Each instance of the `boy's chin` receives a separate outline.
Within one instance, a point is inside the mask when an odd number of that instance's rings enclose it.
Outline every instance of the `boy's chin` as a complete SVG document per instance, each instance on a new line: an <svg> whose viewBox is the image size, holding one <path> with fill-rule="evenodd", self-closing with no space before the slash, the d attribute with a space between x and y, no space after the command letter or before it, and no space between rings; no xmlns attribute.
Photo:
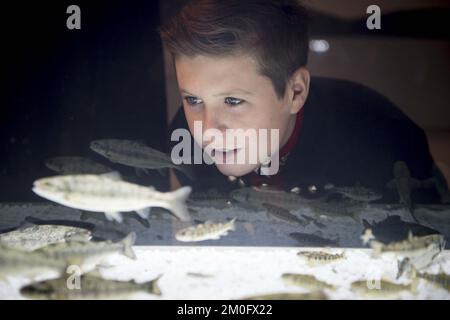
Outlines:
<svg viewBox="0 0 450 320"><path fill-rule="evenodd" d="M256 170L259 166L259 164L227 164L218 164L216 163L215 165L220 172L225 175L228 176L240 177L250 173Z"/></svg>

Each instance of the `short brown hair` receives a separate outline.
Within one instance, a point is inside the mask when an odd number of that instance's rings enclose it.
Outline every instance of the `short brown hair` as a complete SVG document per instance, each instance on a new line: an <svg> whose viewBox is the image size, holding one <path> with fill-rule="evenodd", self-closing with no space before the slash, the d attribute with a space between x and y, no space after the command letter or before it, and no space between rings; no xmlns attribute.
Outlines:
<svg viewBox="0 0 450 320"><path fill-rule="evenodd" d="M257 61L260 73L270 79L279 98L284 96L287 81L298 68L306 65L307 61L309 41L307 15L305 8L296 0L192 0L177 14L164 25L160 27L160 34L164 44L175 58L181 55L192 57L198 55L221 56L233 55L237 53L249 54Z"/></svg>

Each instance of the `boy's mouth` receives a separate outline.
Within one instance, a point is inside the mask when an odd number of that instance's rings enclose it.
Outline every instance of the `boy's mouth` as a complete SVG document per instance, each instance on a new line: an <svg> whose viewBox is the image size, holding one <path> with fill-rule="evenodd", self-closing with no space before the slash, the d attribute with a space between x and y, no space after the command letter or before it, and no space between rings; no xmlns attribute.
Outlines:
<svg viewBox="0 0 450 320"><path fill-rule="evenodd" d="M233 149L212 149L211 154L212 158L219 162L219 163L226 164L237 164L237 155L240 150L243 150L240 148L237 148Z"/></svg>

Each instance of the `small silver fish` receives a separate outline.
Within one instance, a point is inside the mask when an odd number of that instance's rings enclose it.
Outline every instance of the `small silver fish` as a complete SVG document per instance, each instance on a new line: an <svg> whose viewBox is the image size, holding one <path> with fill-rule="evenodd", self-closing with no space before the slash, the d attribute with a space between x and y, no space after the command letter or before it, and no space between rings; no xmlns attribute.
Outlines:
<svg viewBox="0 0 450 320"><path fill-rule="evenodd" d="M169 210L180 219L184 221L189 221L189 214L186 207L185 202L191 192L191 187L183 187L175 191L165 193L159 192L153 188L145 187L135 184L123 181L116 174L107 174L103 175L75 175L59 176L40 179L34 182L33 190L37 195L66 206L87 211L100 212L104 212L107 219L122 222L123 219L120 212L126 212L135 211L143 218L147 219L150 213L149 207L162 207Z"/></svg>
<svg viewBox="0 0 450 320"><path fill-rule="evenodd" d="M286 273L282 275L282 279L286 284L298 286L310 290L321 290L325 289L336 290L336 287L325 282L318 280L315 276L311 275L292 273Z"/></svg>
<svg viewBox="0 0 450 320"><path fill-rule="evenodd" d="M196 278L210 278L214 277L213 275L209 274L200 273L194 272L189 272L185 275Z"/></svg>
<svg viewBox="0 0 450 320"><path fill-rule="evenodd" d="M405 239L408 237L408 233L411 232L417 236L423 236L431 234L436 234L440 233L436 230L423 225L411 222L407 222L401 219L400 215L387 215L385 219L377 222L374 221L370 222L365 219L362 220L364 228L369 229L373 232L373 236L374 236L380 241L384 243Z"/></svg>
<svg viewBox="0 0 450 320"><path fill-rule="evenodd" d="M19 250L0 245L0 280L7 278L10 276L18 276L34 277L46 272L56 272L59 274L65 273L66 264L62 261L50 259L41 253L34 251L30 252L22 250Z"/></svg>
<svg viewBox="0 0 450 320"><path fill-rule="evenodd" d="M432 283L436 286L448 290L446 291L450 291L450 275L449 275L444 272L440 272L436 274L425 273L421 273L419 272L415 269L413 269L413 273L412 275L413 279L416 278L420 278Z"/></svg>
<svg viewBox="0 0 450 320"><path fill-rule="evenodd" d="M288 209L297 209L306 204L308 201L297 194L291 192L287 192L273 189L265 187L261 188L255 187L247 187L234 190L230 193L231 198L236 201L242 203L247 203L251 205L260 206L264 203L269 203L276 206Z"/></svg>
<svg viewBox="0 0 450 320"><path fill-rule="evenodd" d="M329 253L321 251L301 251L297 253L298 256L307 260L309 265L312 266L316 264L326 264L338 261L345 259L345 252L334 254Z"/></svg>
<svg viewBox="0 0 450 320"><path fill-rule="evenodd" d="M391 298L396 296L402 292L408 291L414 293L416 292L417 283L413 281L413 282L407 285L394 283L383 279L378 280L364 280L356 281L351 284L351 290L358 294L370 297Z"/></svg>
<svg viewBox="0 0 450 320"><path fill-rule="evenodd" d="M267 210L268 213L278 219L285 221L285 222L297 224L302 226L306 226L308 223L290 212L290 211L284 208L273 205L269 203L262 203L263 207Z"/></svg>
<svg viewBox="0 0 450 320"><path fill-rule="evenodd" d="M262 295L252 296L241 298L244 300L329 300L328 296L322 291L315 291L308 293L295 293L283 292L267 294Z"/></svg>
<svg viewBox="0 0 450 320"><path fill-rule="evenodd" d="M405 272L410 273L412 268L421 269L429 266L432 262L441 252L445 247L445 239L442 235L436 234L421 236L415 236L409 231L407 239L386 244L376 240L370 228L368 228L361 237L365 245L369 243L372 248L372 256L377 257L385 253L392 253L401 259L397 261L398 267L397 279L401 277Z"/></svg>
<svg viewBox="0 0 450 320"><path fill-rule="evenodd" d="M56 261L62 261L68 265L77 265L85 272L89 271L96 267L105 257L119 252L132 259L137 259L132 247L136 239L136 234L132 232L122 240L114 243L110 241L88 242L82 242L72 241L67 243L53 244L34 251L41 254L49 259Z"/></svg>
<svg viewBox="0 0 450 320"><path fill-rule="evenodd" d="M307 221L309 222L307 223L313 223L316 227L321 229L326 228L326 225L320 222L319 222L314 218L308 216L304 214L301 214L301 217Z"/></svg>
<svg viewBox="0 0 450 320"><path fill-rule="evenodd" d="M231 206L230 198L228 197L228 193L218 191L214 189L211 189L205 192L199 191L201 192L193 192L187 200L187 205L190 210L197 207L211 207L219 209L223 209L228 208Z"/></svg>
<svg viewBox="0 0 450 320"><path fill-rule="evenodd" d="M65 157L58 157L50 158L45 161L45 165L50 169L60 174L66 175L73 174L102 174L114 171L114 170L106 166L96 162L88 158L72 156Z"/></svg>
<svg viewBox="0 0 450 320"><path fill-rule="evenodd" d="M383 253L390 252L406 257L421 255L425 252L432 250L433 251L442 251L445 247L445 239L442 235L436 234L419 237L413 236L410 231L406 240L384 244L376 240L371 240L370 244L373 250L373 256L376 257Z"/></svg>
<svg viewBox="0 0 450 320"><path fill-rule="evenodd" d="M154 169L159 170L167 168L173 168L183 173L191 179L194 179L192 170L173 163L170 156L162 152L152 148L139 141L114 139L93 140L90 145L91 150L107 158L112 162L136 168L145 172L149 169Z"/></svg>
<svg viewBox="0 0 450 320"><path fill-rule="evenodd" d="M407 257L397 261L398 270L397 274L396 279L398 279L406 272L411 268L410 265L410 259Z"/></svg>
<svg viewBox="0 0 450 320"><path fill-rule="evenodd" d="M435 247L431 247L427 250L425 250L419 254L411 254L404 256L398 260L398 267L397 280L405 273L409 275L411 274L413 269L420 270L426 268L431 265L438 255L439 255L443 249Z"/></svg>
<svg viewBox="0 0 450 320"><path fill-rule="evenodd" d="M228 194L224 193L225 192L220 192L214 189L211 189L205 192L192 192L190 196L189 197L188 201L192 202L203 201L228 201L229 199Z"/></svg>
<svg viewBox="0 0 450 320"><path fill-rule="evenodd" d="M223 236L227 235L229 231L235 230L235 222L237 218L234 218L228 222L222 223L215 223L208 221L203 224L188 227L180 230L175 234L175 238L179 241L188 242L192 242L208 240L216 240Z"/></svg>
<svg viewBox="0 0 450 320"><path fill-rule="evenodd" d="M334 239L322 238L324 237L314 234L312 234L295 232L289 234L290 237L295 240L299 243L299 245L306 247L322 247L326 246L335 247L339 247L339 240L338 238Z"/></svg>
<svg viewBox="0 0 450 320"><path fill-rule="evenodd" d="M369 202L378 200L382 198L382 195L372 190L359 185L352 187L336 187L329 184L324 187L326 190L341 194L346 197L353 200L365 202Z"/></svg>
<svg viewBox="0 0 450 320"><path fill-rule="evenodd" d="M30 284L21 288L20 292L25 298L36 299L64 300L101 299L126 299L131 298L135 293L145 292L159 296L162 294L158 284L159 277L148 282L142 283L137 283L134 281L121 281L105 279L89 274L79 276L79 287L76 287L77 283L65 277Z"/></svg>
<svg viewBox="0 0 450 320"><path fill-rule="evenodd" d="M316 199L308 202L308 203L305 207L309 208L316 217L335 217L341 218L346 217L350 218L359 223L360 223L360 216L362 212L366 209L368 204L365 202L357 201L350 199L344 199L337 201L325 202L320 199Z"/></svg>
<svg viewBox="0 0 450 320"><path fill-rule="evenodd" d="M30 251L38 249L50 244L76 240L77 241L89 241L92 237L91 231L76 227L57 225L37 225L30 223L22 225L19 229L6 233L0 234L0 243L8 247L17 249Z"/></svg>

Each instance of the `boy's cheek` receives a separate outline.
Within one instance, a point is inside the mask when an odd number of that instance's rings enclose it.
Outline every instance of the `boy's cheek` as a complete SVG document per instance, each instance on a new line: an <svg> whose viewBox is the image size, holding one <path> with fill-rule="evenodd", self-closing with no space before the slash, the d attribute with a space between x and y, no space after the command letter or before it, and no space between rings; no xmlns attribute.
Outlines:
<svg viewBox="0 0 450 320"><path fill-rule="evenodd" d="M195 121L202 121L202 117L200 114L192 112L193 111L185 111L185 116L188 124L190 128L193 128L193 125Z"/></svg>

